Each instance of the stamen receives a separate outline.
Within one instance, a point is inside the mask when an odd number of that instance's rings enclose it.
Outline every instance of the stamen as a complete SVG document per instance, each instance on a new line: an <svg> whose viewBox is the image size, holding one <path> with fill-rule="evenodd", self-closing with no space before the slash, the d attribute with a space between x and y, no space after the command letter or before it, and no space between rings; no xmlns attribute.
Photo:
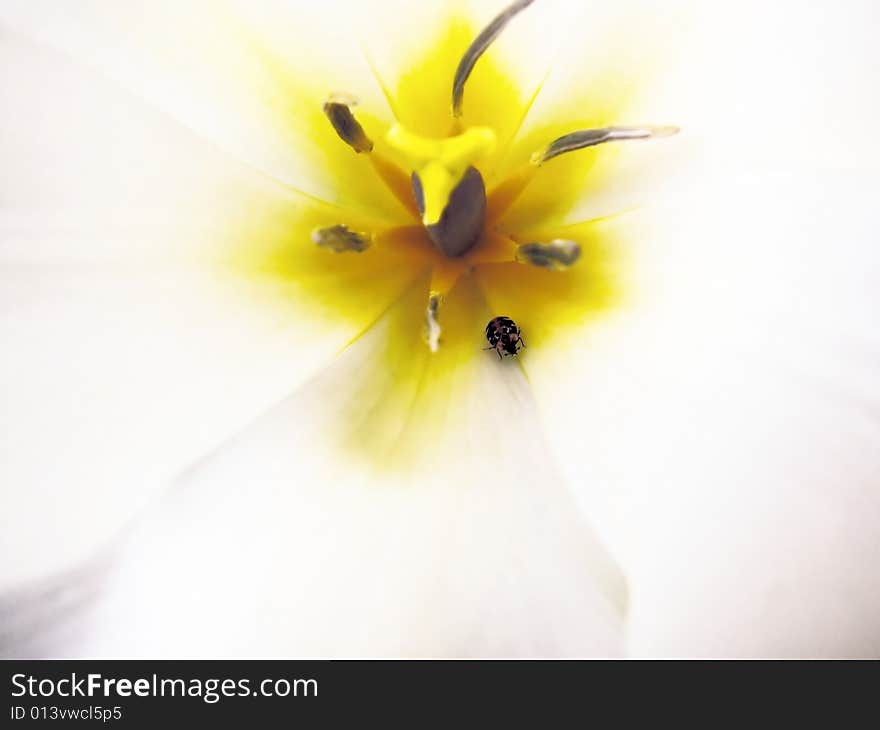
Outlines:
<svg viewBox="0 0 880 730"><path fill-rule="evenodd" d="M490 22L470 45L464 54L455 73L452 92L452 106L453 116L460 117L462 113L463 92L465 84L478 60L511 20L515 16L530 5L535 0L517 0Z"/></svg>
<svg viewBox="0 0 880 730"><path fill-rule="evenodd" d="M441 296L438 293L432 292L429 297L428 304L425 314L425 338L431 352L437 353L439 346L440 337L442 330L438 321L438 312L441 300Z"/></svg>
<svg viewBox="0 0 880 730"><path fill-rule="evenodd" d="M518 247L516 257L517 261L557 271L568 269L578 260L581 254L581 246L574 241L563 239L555 239L548 243L541 243L537 242L524 244Z"/></svg>
<svg viewBox="0 0 880 730"><path fill-rule="evenodd" d="M325 114L328 118L339 137L357 153L366 152L371 152L373 148L373 143L366 134L364 130L351 111L350 107L356 105L356 101L350 98L339 95L333 95L324 103L323 108Z"/></svg>
<svg viewBox="0 0 880 730"><path fill-rule="evenodd" d="M558 138L542 149L532 155L529 163L525 163L489 193L487 205L487 220L490 225L498 221L531 182L540 166L549 160L565 153L613 141L667 137L679 133L679 128L672 126L660 127L608 127L576 131Z"/></svg>
<svg viewBox="0 0 880 730"><path fill-rule="evenodd" d="M372 234L351 231L344 223L332 226L316 229L311 234L312 241L318 246L329 250L335 253L354 252L360 253L366 250L372 243Z"/></svg>
<svg viewBox="0 0 880 730"><path fill-rule="evenodd" d="M573 151L613 141L667 137L675 134L680 130L676 127L665 126L663 127L609 127L576 131L558 138L552 142L545 148L533 154L531 159L532 165L540 165L557 156Z"/></svg>
<svg viewBox="0 0 880 730"><path fill-rule="evenodd" d="M341 94L332 94L322 107L338 136L356 153L366 153L373 168L392 193L412 215L419 215L412 197L409 177L396 165L374 149L374 143L367 135L351 111L351 107L358 104L354 98Z"/></svg>

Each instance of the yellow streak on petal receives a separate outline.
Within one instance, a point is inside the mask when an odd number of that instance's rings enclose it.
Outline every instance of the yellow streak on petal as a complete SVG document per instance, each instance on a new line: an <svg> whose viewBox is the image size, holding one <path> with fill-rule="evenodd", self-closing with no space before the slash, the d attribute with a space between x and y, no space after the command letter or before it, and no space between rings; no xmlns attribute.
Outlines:
<svg viewBox="0 0 880 730"><path fill-rule="evenodd" d="M419 391L430 352L423 339L424 313L427 300L427 277L422 275L388 310L365 337L355 346L360 367L351 373L353 382L341 384L348 390L341 415L334 427L343 431L326 435L354 455L379 469L389 464L388 455L404 431Z"/></svg>
<svg viewBox="0 0 880 730"><path fill-rule="evenodd" d="M423 261L423 268L429 268L435 257L441 256L434 248L424 227L420 225L405 225L384 230L377 238L377 242L389 248L404 252Z"/></svg>
<svg viewBox="0 0 880 730"><path fill-rule="evenodd" d="M475 248L465 258L470 265L476 265L490 263L510 262L516 259L517 244L513 239L500 233L492 231L486 231Z"/></svg>
<svg viewBox="0 0 880 730"><path fill-rule="evenodd" d="M454 259L443 257L438 257L434 262L432 270L430 288L430 293L439 295L445 299L445 298L457 282L460 276L465 273L467 266L461 259Z"/></svg>
<svg viewBox="0 0 880 730"><path fill-rule="evenodd" d="M291 308L299 316L315 316L336 321L346 321L360 328L367 325L425 269L424 242L414 237L414 245L405 245L400 236L390 234L385 223L348 209L326 204L297 193L279 194L277 190L273 194L256 195L249 199L240 196L228 204L242 206L236 217L239 222L225 233L222 253L218 254L220 265L239 275L261 279L266 288L288 300ZM373 244L366 251L338 253L316 246L312 239L313 230L339 224L374 235Z"/></svg>
<svg viewBox="0 0 880 730"><path fill-rule="evenodd" d="M431 242L423 226L405 226L384 231L378 238L376 243L407 252L421 263L422 267L431 271L430 292L445 296L457 282L458 278L469 270L471 263L468 258L450 258L437 251Z"/></svg>
<svg viewBox="0 0 880 730"><path fill-rule="evenodd" d="M249 65L241 63L238 55L226 73L242 78L244 83L257 87L261 97L269 100L276 129L311 164L314 179L336 193L334 201L389 221L404 222L415 207L401 180L405 173L398 174L393 168L391 153L384 141L388 126L369 108L357 106L356 118L375 145L373 154L356 154L339 138L323 112L323 106L329 95L337 90L327 87L328 81L306 75L303 69L297 67L295 55L288 57L277 54L242 21L230 16L226 21L231 24L230 32L245 48ZM212 62L223 64L222 54L213 53ZM377 184L377 174L386 185Z"/></svg>
<svg viewBox="0 0 880 730"><path fill-rule="evenodd" d="M490 225L498 222L525 189L532 180L538 169L532 164L526 163L509 175L497 186L487 194L486 222Z"/></svg>
<svg viewBox="0 0 880 730"><path fill-rule="evenodd" d="M434 462L440 467L445 459L460 458L462 454L449 454L450 444L456 444L460 449L463 442L479 443L478 434L465 435L478 422L472 411L487 407L482 399L486 395L477 385L478 373L490 366L502 379L508 367L516 367L515 363L498 361L491 352L482 350L486 345L483 330L490 317L488 306L472 276L460 277L441 308L439 316L442 329L442 346L425 361L419 387L412 400L405 426L387 451L389 463L401 468ZM422 341L421 348L427 349Z"/></svg>
<svg viewBox="0 0 880 730"><path fill-rule="evenodd" d="M368 155L374 169L380 178L403 206L417 221L420 217L413 192L411 178L399 167L393 162L388 159L374 148L373 152Z"/></svg>
<svg viewBox="0 0 880 730"><path fill-rule="evenodd" d="M430 467L441 468L446 460L458 457L449 452L450 444L466 448L469 442L479 440L479 434L468 434L474 423L472 410L485 408L476 378L488 368L502 380L511 374L508 369L517 367L515 362L498 360L493 353L484 351L483 329L491 313L472 277L461 277L438 312L443 342L436 352L431 352L424 340L424 316L429 284L428 276L419 278L384 314L372 329L340 357L349 364L351 375L342 377L332 389L341 410L333 416L329 431L323 438L344 448L353 459L378 472L402 472Z"/></svg>

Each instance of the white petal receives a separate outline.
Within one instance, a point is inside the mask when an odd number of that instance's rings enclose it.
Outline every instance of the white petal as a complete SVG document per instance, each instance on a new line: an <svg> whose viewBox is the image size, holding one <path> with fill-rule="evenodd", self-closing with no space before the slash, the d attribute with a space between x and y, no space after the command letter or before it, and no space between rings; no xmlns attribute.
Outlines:
<svg viewBox="0 0 880 730"><path fill-rule="evenodd" d="M284 182L329 200L363 205L394 217L401 207L381 185L363 185L374 176L366 156L356 156L338 139L320 109L325 99L333 92L347 92L361 99L363 114L386 123L391 119L386 102L363 56L344 7L334 4L297 3L197 2L186 6L163 0L140 7L100 0L73 5L51 1L5 3L0 18L18 33L63 51L142 98L243 161Z"/></svg>
<svg viewBox="0 0 880 730"><path fill-rule="evenodd" d="M288 220L273 221L279 211L301 209L304 200L231 158L174 121L58 53L5 33L0 39L2 108L15 111L0 118L0 156L4 161L0 226L0 335L4 344L0 368L0 512L4 516L0 553L16 559L0 561L1 586L72 565L106 541L146 493L279 400L381 313L407 280L405 272L373 285L371 267L343 282L347 291L367 288L362 307L341 318L322 308L304 307L302 292L284 277L241 270L226 260L240 249L259 257L261 249L291 244L291 262L296 258ZM347 264L328 253L326 278L312 271L315 286L326 286ZM306 229L298 245L314 250ZM388 284L384 301L380 285Z"/></svg>
<svg viewBox="0 0 880 730"><path fill-rule="evenodd" d="M267 216L275 205L299 203L294 191L272 181L128 91L66 55L13 33L0 33L0 55L4 75L0 76L0 95L4 108L14 111L0 118L0 146L4 167L0 223L3 227L0 257L14 262L113 265L139 270L171 264L215 265L229 255L227 242L249 220Z"/></svg>
<svg viewBox="0 0 880 730"><path fill-rule="evenodd" d="M577 153L577 167L591 171L575 209L557 211L576 221L657 203L658 196L710 174L784 168L811 171L824 168L874 170L880 165L880 139L859 128L880 113L880 96L874 93L879 59L874 37L875 7L863 1L801 3L791 0L769 4L755 0L724 4L671 1L626 0L612 3L569 3L568 34L560 43L551 73L531 109L520 136L521 147L509 162L523 161L542 139L539 133L549 125L590 121L595 124L678 125L681 134L669 139L609 145ZM562 161L545 165L546 193L542 200L545 216L557 179L571 172ZM543 188L533 183L514 213L523 218L539 208L530 198Z"/></svg>
<svg viewBox="0 0 880 730"><path fill-rule="evenodd" d="M548 353L533 353L529 371L547 415L546 423L583 504L632 583L631 650L640 655L875 655L880 645L880 581L874 567L880 544L876 527L880 514L880 383L875 372L880 346L874 315L880 304L880 257L872 212L879 189L873 178L826 173L815 179L788 173L770 179L706 180L706 192L682 198L676 206L650 212L653 225L643 227L630 306L584 333L563 369L551 367ZM565 376L571 367L583 373L579 382Z"/></svg>
<svg viewBox="0 0 880 730"><path fill-rule="evenodd" d="M604 538L632 582L631 651L649 655L875 655L880 641L880 584L871 566L880 547L874 526L880 513L880 427L876 416L880 385L872 369L880 348L871 314L878 308L878 253L873 216L880 143L853 131L847 120L876 118L878 97L868 92L877 63L869 4L852 2L839 6L741 3L726 9L707 6L696 25L686 24L679 63L633 108L638 121L681 124L681 137L652 146L626 148L615 161L644 157L649 163L624 163L614 185L587 200L573 215L597 215L634 202L672 201L620 221L635 228L630 240L633 268L623 286L630 300L616 315L577 333L566 363L550 364L551 353L532 353L528 367L561 460ZM665 155L667 147L679 172L667 179L642 173ZM578 383L569 376L574 367L583 374Z"/></svg>
<svg viewBox="0 0 880 730"><path fill-rule="evenodd" d="M3 584L75 563L105 541L146 492L265 409L329 356L345 335L344 331L331 338L288 322L250 290L195 274L175 273L145 275L79 272L71 269L44 271L4 266L0 325L5 349L0 368L2 387L2 484L0 507L5 517L0 546L4 555L16 555L15 561L3 561Z"/></svg>
<svg viewBox="0 0 880 730"><path fill-rule="evenodd" d="M384 387L370 375L370 363L384 357L389 334L399 339L398 328L425 294L417 287L331 368L216 455L201 464L152 512L123 552L99 608L75 634L74 653L124 655L243 656L491 656L615 654L619 651L623 582L559 481L536 426L534 407L520 369L482 352L454 376L451 392L416 400L397 442L413 443L410 431L426 428L418 419L428 419L439 440L424 443L425 454L398 454L398 470L383 455L338 451L348 432L368 440L372 419L363 426L341 416L358 414L363 418L396 397L400 374L387 374ZM427 351L415 331L411 345Z"/></svg>

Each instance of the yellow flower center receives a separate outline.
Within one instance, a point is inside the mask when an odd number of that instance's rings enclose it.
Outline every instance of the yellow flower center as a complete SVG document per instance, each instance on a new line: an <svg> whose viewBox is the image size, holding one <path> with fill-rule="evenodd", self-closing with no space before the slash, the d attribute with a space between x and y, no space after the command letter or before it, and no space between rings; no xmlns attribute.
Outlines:
<svg viewBox="0 0 880 730"><path fill-rule="evenodd" d="M578 114L585 128L549 125L543 137L513 142L529 106L509 76L497 67L491 57L477 64L507 24L532 4L530 0L518 0L474 36L468 25L454 20L447 38L401 78L396 95L387 90L397 122L386 127L356 107L353 98L336 94L325 100L322 134L332 131L337 139L321 137L322 169L338 172L340 185L356 188L364 206L330 204L311 199L312 213L294 212L289 232L272 251L275 263L261 263L286 270L298 287L312 290L323 309L332 308L359 321L376 321L390 297L402 297L407 288L425 282L421 302L422 338L430 354L452 347L460 359L478 354L480 349L495 349L499 356L516 355L521 338L504 331L493 342L486 324L496 317L510 317L532 348L545 346L552 331L563 334L590 312L606 308L615 297L614 277L620 250L613 223L606 218L573 224L560 223L560 210L577 198L594 157L588 154L578 162L578 150L618 141L668 136L675 128L612 126L620 107L601 106L601 97L586 116ZM379 197L369 167L400 205L395 218L365 212ZM300 231L306 226L314 246L305 252ZM483 302L467 316L463 302Z"/></svg>

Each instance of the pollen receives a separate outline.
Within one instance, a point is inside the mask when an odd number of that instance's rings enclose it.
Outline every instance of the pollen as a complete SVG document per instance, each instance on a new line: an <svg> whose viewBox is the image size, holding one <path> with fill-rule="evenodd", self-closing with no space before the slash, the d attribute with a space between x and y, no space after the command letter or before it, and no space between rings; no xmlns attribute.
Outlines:
<svg viewBox="0 0 880 730"><path fill-rule="evenodd" d="M429 297L428 304L425 314L425 339L431 352L437 352L440 341L441 329L438 318L438 314L440 302L440 295L436 293L432 293Z"/></svg>
<svg viewBox="0 0 880 730"><path fill-rule="evenodd" d="M549 243L542 243L536 242L523 244L518 247L517 254L518 261L556 271L564 270L574 265L581 256L581 246L574 241L563 239L555 239Z"/></svg>
<svg viewBox="0 0 880 730"><path fill-rule="evenodd" d="M363 252L371 245L372 238L370 234L351 231L344 223L332 226L317 229L312 232L311 238L316 245L336 253L353 252Z"/></svg>

